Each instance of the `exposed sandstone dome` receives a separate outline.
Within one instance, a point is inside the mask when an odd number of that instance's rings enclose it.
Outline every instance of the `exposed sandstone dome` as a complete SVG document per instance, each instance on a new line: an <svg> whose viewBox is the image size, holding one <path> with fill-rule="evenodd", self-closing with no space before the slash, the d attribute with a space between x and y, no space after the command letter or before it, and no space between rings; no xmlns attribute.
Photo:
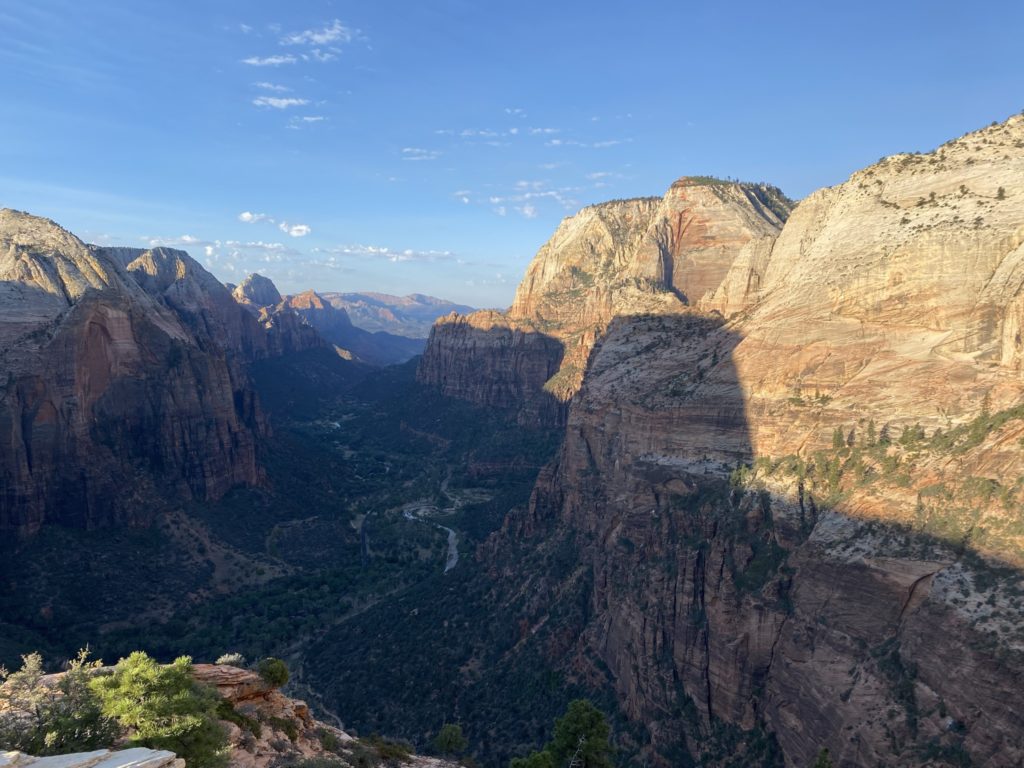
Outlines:
<svg viewBox="0 0 1024 768"><path fill-rule="evenodd" d="M282 296L271 279L254 272L244 279L232 292L235 299L241 304L250 306L256 309L277 304L282 300Z"/></svg>
<svg viewBox="0 0 1024 768"><path fill-rule="evenodd" d="M758 262L770 249L792 204L774 187L687 177L674 183L664 197L614 201L588 207L564 221L531 262L506 315L509 327L520 331L523 340L540 334L562 346L531 344L535 351L550 349L546 357L530 367L535 370L555 366L558 373L547 382L544 395L532 384L522 386L533 390L531 412L549 396L564 404L579 389L591 350L614 317L675 314L709 302L736 262ZM460 357L445 350L445 345L465 344L464 328L455 334L448 318L436 322L418 374L421 381L441 386L444 392L483 404L498 405L490 396L486 385L473 385L474 373L491 370L494 378L509 378L509 370L498 371L504 361L479 359L460 374L442 361ZM489 314L470 314L469 326L493 324Z"/></svg>

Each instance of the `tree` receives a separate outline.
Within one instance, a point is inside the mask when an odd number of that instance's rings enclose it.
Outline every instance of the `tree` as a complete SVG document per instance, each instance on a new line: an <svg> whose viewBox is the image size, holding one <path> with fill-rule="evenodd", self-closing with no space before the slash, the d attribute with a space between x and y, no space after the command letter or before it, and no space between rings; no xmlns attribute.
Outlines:
<svg viewBox="0 0 1024 768"><path fill-rule="evenodd" d="M841 427L835 427L832 438L832 448L835 450L839 450L845 447L845 438L843 430Z"/></svg>
<svg viewBox="0 0 1024 768"><path fill-rule="evenodd" d="M555 721L552 739L541 751L533 753L525 758L517 758L511 761L510 768L566 768L571 765L575 768L611 768L613 764L611 759L612 748L609 742L610 729L604 714L586 699L578 699L570 702L564 715Z"/></svg>
<svg viewBox="0 0 1024 768"><path fill-rule="evenodd" d="M570 703L564 716L556 720L553 737L547 748L551 753L557 765L566 765L575 757L580 768L612 768L611 747L609 742L610 730L604 714L586 699L577 699Z"/></svg>
<svg viewBox="0 0 1024 768"><path fill-rule="evenodd" d="M436 750L442 754L457 754L466 750L468 742L463 733L461 726L457 724L444 724L436 736L433 743Z"/></svg>
<svg viewBox="0 0 1024 768"><path fill-rule="evenodd" d="M826 748L822 748L811 768L833 768L833 764L830 758L829 750Z"/></svg>
<svg viewBox="0 0 1024 768"><path fill-rule="evenodd" d="M217 718L216 709L221 698L215 691L196 682L191 675L191 658L182 657L163 667L143 652L137 651L126 658L121 659L111 673L91 680L90 687L100 700L104 714L130 730L130 742L134 745L172 751L185 760L189 768L223 768L227 761L227 737Z"/></svg>
<svg viewBox="0 0 1024 768"><path fill-rule="evenodd" d="M288 681L290 676L287 666L284 661L273 657L268 657L260 661L257 666L257 672L264 681L275 688L279 688L285 685Z"/></svg>
<svg viewBox="0 0 1024 768"><path fill-rule="evenodd" d="M0 710L0 745L36 755L54 755L93 750L111 746L122 733L117 721L104 716L99 701L89 688L88 681L94 670L102 665L100 661L88 662L88 650L83 650L68 664L68 670L57 679L44 676L41 657L37 652L23 656L22 668L12 674L0 668Z"/></svg>

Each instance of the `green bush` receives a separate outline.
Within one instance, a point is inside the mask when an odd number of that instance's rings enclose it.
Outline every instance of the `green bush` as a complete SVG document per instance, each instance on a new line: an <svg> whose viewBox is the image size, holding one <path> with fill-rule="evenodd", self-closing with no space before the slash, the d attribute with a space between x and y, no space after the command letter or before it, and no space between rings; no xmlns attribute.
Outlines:
<svg viewBox="0 0 1024 768"><path fill-rule="evenodd" d="M289 672L284 661L273 657L268 657L260 661L257 666L257 672L264 681L275 688L279 688L285 685L289 679Z"/></svg>
<svg viewBox="0 0 1024 768"><path fill-rule="evenodd" d="M88 751L111 746L120 737L122 730L118 722L104 715L99 701L89 688L89 678L101 662L88 662L88 652L84 650L69 665L68 671L55 683L45 683L41 657L37 652L23 656L21 670L11 673L0 667L0 710L0 747L43 756Z"/></svg>
<svg viewBox="0 0 1024 768"><path fill-rule="evenodd" d="M91 679L89 686L101 703L103 715L116 720L130 731L130 741L133 745L173 751L187 762L188 768L222 768L228 762L226 733L216 717L220 696L210 688L199 684L191 677L191 658L182 656L169 665L162 666L143 652L137 651L118 662L112 673Z"/></svg>
<svg viewBox="0 0 1024 768"><path fill-rule="evenodd" d="M449 724L444 725L435 737L433 744L436 751L442 754L457 754L466 750L468 743L459 724Z"/></svg>
<svg viewBox="0 0 1024 768"><path fill-rule="evenodd" d="M516 758L511 761L510 768L554 768L572 763L583 768L612 768L612 748L609 742L610 729L604 714L586 699L577 699L570 703L564 715L556 720L552 740L539 752L535 752L525 758Z"/></svg>

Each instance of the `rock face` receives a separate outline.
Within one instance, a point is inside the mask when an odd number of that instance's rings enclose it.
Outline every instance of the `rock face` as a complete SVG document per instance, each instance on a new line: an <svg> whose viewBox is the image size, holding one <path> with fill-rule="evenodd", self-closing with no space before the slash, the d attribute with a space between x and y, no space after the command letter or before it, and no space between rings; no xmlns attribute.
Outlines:
<svg viewBox="0 0 1024 768"><path fill-rule="evenodd" d="M541 549L572 540L587 574L559 582L553 574L498 573L515 595L540 595L524 611L522 626L543 627L549 619L545 596L579 588L589 610L551 657L583 680L608 679L626 714L647 728L655 751L683 745L702 765L768 764L774 748L788 766L808 765L827 746L836 765L1014 765L1024 760L1024 719L1009 703L1024 686L1024 625L1019 608L1024 560L1024 374L1021 323L1024 281L1024 117L1014 117L923 155L896 155L800 202L779 233L771 231L771 206L752 224L734 198L704 231L727 244L679 258L670 243L688 242L692 226L663 230L658 249L607 223L609 216L658 232L650 202L617 203L567 221L530 267L508 321L550 322L553 335L604 319L568 414L564 446L555 464L542 473L528 510L511 515L495 552L525 537ZM469 390L450 380L473 370L439 353L446 346L472 347L441 322L421 367L421 377L479 402L493 391L484 381ZM664 290L606 310L580 276L586 264L613 264L643 292L650 281ZM589 245L557 259L578 226ZM670 196L721 192L682 184Z"/></svg>
<svg viewBox="0 0 1024 768"><path fill-rule="evenodd" d="M347 293L325 292L321 295L337 308L345 310L355 326L371 332L383 331L395 335L424 340L428 337L433 323L439 318L454 312L465 314L475 311L473 307L422 294L412 294L400 297L386 294L369 292L361 293Z"/></svg>
<svg viewBox="0 0 1024 768"><path fill-rule="evenodd" d="M195 664L192 669L195 679L216 689L219 695L228 702L235 713L237 722L221 721L227 730L231 749L229 764L230 768L264 768L316 758L326 759L345 767L353 767L376 763L377 756L371 748L338 728L316 720L304 702L290 698L264 681L255 672L225 665ZM454 768L454 764L441 760L411 755L406 763L416 768Z"/></svg>
<svg viewBox="0 0 1024 768"><path fill-rule="evenodd" d="M258 310L264 307L276 305L282 301L282 297L272 280L258 273L254 273L245 278L242 283L232 290L232 295L238 303Z"/></svg>
<svg viewBox="0 0 1024 768"><path fill-rule="evenodd" d="M177 498L217 498L234 485L259 483L261 475L256 459L256 442L265 427L240 362L257 329L236 315L237 322L220 322L232 311L223 288L182 252L91 249L52 222L7 209L0 212L0 365L6 377L0 390L0 530L31 532L47 521L75 527L141 522L146 497L169 491Z"/></svg>
<svg viewBox="0 0 1024 768"><path fill-rule="evenodd" d="M18 752L0 753L0 768L72 768L185 768L185 762L170 751L141 748L132 748L116 751L106 750L38 758Z"/></svg>
<svg viewBox="0 0 1024 768"><path fill-rule="evenodd" d="M333 345L342 357L376 365L388 365L404 362L422 351L423 343L422 339L411 339L382 332L371 333L353 325L344 308L339 308L313 290L282 298L273 283L268 278L251 274L234 292L235 300L257 315L270 338L272 348L281 353L296 352L318 346ZM273 303L263 304L259 302L276 299Z"/></svg>
<svg viewBox="0 0 1024 768"><path fill-rule="evenodd" d="M734 183L702 178L682 178L673 185L663 199L647 198L594 205L565 220L531 263L504 321L525 340L541 334L563 347L559 354L553 344L532 346L516 355L545 354L531 368L557 367L557 374L543 385L547 395L565 404L580 387L590 352L613 318L624 316L672 314L685 311L689 305L709 303L736 263L758 262L769 251L789 211L790 202L774 187ZM498 405L486 398L487 389L469 383L453 382L454 371L445 370L441 361L454 355L446 348L465 344L465 323L446 317L434 325L418 378L483 405ZM515 373L500 369L503 359L480 363L490 379L508 379ZM493 315L469 315L468 326L494 327ZM523 381L519 387L532 389L534 399L546 396L534 384ZM554 411L564 419L565 407Z"/></svg>

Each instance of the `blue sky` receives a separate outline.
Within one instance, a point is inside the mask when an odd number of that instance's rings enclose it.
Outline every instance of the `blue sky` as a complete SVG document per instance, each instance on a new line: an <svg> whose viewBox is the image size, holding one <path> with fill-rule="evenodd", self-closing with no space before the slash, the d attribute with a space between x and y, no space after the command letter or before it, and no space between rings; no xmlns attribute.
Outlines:
<svg viewBox="0 0 1024 768"><path fill-rule="evenodd" d="M709 3L444 0L349 2L259 2L0 0L0 205L45 215L94 243L183 246L226 282L258 269L283 289L421 291L479 306L506 306L529 259L562 219L584 205L612 198L661 194L678 175L705 174L771 181L795 198L843 180L854 170L895 151L921 150L1024 109L1024 58L1020 54L1024 2Z"/></svg>

